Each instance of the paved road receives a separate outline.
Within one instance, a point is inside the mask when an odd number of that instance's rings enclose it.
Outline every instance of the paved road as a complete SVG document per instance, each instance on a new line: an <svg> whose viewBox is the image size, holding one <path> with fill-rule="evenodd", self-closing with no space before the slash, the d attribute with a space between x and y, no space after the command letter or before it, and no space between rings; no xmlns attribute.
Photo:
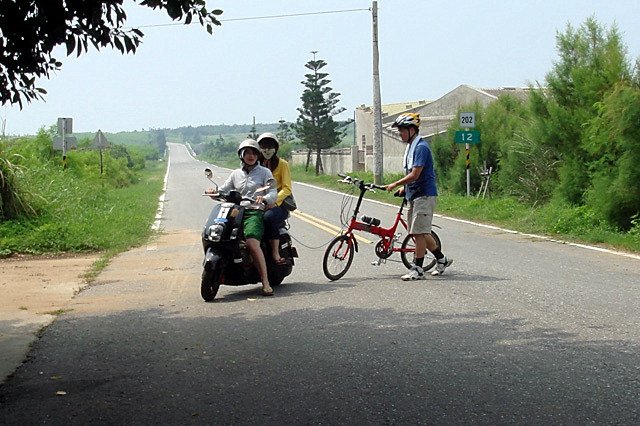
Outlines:
<svg viewBox="0 0 640 426"><path fill-rule="evenodd" d="M117 257L93 285L74 299L73 311L60 317L35 344L28 361L0 389L0 423L5 424L284 424L639 424L640 397L640 260L439 218L445 252L456 259L448 275L410 284L399 281L403 266L395 261L379 267L371 266L373 246L363 244L348 275L336 282L328 282L321 271L321 255L331 234L296 216L290 219L301 257L293 273L271 298L259 297L259 286L223 287L216 303L203 303L198 294L201 254L199 231L212 202L199 194L208 185L201 172L203 166L190 158L181 146L171 145L171 163L161 239ZM296 184L295 190L301 213L339 225L341 195ZM366 202L366 213L391 220L395 208ZM216 176L223 178L227 172L216 168Z"/></svg>

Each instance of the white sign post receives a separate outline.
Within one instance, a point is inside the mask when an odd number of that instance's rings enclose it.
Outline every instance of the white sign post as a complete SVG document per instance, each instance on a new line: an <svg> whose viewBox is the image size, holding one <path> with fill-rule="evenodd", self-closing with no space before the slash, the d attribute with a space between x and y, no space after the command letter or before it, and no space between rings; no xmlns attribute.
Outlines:
<svg viewBox="0 0 640 426"><path fill-rule="evenodd" d="M67 169L66 168L66 153L67 147L66 134L70 134L74 132L72 132L72 118L58 118L57 123L58 132L61 136L62 148L63 164L63 168Z"/></svg>

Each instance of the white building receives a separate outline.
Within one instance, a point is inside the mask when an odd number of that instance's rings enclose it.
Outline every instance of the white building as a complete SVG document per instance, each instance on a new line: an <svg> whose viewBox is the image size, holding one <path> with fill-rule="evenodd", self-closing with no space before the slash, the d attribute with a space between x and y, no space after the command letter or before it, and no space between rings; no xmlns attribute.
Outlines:
<svg viewBox="0 0 640 426"><path fill-rule="evenodd" d="M405 146L402 142L397 131L390 127L398 115L405 112L419 113L421 118L420 134L427 138L446 131L452 120L456 120L461 107L471 105L477 102L484 107L494 101L501 95L508 94L521 98L526 98L529 88L512 88L480 89L471 87L467 85L461 85L438 99L433 101L424 100L395 104L382 105L382 118L383 172L402 172L402 162ZM355 110L355 145L350 148L343 149L325 150L322 157L324 170L326 174L348 173L354 170L362 170L373 171L373 132L374 126L373 107L362 105ZM293 153L292 158L293 164L306 164L307 157L306 153ZM310 160L315 161L315 153Z"/></svg>

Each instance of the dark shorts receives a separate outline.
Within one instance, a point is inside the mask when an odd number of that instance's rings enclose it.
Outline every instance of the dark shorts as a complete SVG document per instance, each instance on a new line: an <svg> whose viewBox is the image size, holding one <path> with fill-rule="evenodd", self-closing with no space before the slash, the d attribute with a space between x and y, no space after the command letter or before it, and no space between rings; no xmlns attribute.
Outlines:
<svg viewBox="0 0 640 426"><path fill-rule="evenodd" d="M244 233L245 239L252 238L256 239L260 241L264 234L264 225L263 216L264 212L262 210L252 209L245 209L244 213L243 220Z"/></svg>

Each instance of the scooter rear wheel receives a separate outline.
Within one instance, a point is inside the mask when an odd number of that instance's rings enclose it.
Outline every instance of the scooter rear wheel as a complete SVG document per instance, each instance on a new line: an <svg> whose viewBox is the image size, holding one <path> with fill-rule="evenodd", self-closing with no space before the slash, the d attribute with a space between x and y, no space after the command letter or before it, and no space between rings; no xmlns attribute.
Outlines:
<svg viewBox="0 0 640 426"><path fill-rule="evenodd" d="M201 295L205 302L209 302L213 301L219 289L220 285L220 280L221 270L215 270L211 271L209 270L203 270L201 282Z"/></svg>

